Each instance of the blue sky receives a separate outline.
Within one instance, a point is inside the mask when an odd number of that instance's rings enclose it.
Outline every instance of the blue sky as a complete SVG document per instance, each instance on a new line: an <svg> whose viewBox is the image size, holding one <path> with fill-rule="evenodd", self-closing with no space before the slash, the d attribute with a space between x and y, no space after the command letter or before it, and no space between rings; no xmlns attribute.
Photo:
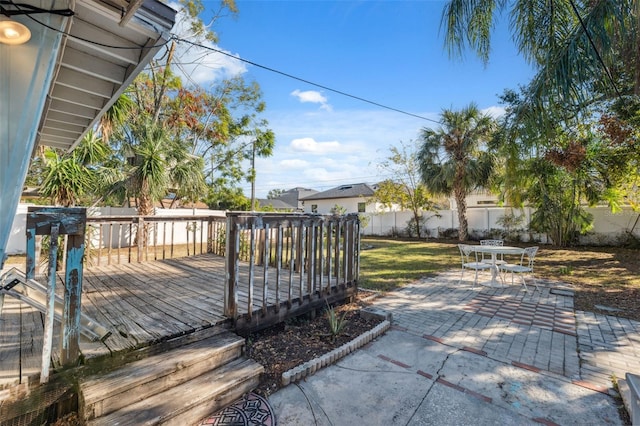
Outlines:
<svg viewBox="0 0 640 426"><path fill-rule="evenodd" d="M480 109L497 114L501 111L497 96L505 89L528 83L534 72L518 54L511 38L506 17L499 22L493 35L491 59L486 67L470 52L465 52L464 58L450 59L444 47L440 21L445 1L373 1L238 0L238 18L224 17L215 22L213 29L219 34L218 48L238 57L329 88L413 114L435 120L444 108L459 109L474 101ZM436 125L430 121L386 109L217 54L212 54L187 71L194 82L206 88L220 78L239 74L260 84L267 106L264 116L277 137L273 157L257 160L256 195L263 198L271 188L288 189L298 186L324 190L346 183L376 182L385 178L375 166L378 162L389 155L389 147L416 139L421 128ZM246 196L250 195L250 184L242 186ZM218 3L205 1L205 6L213 8Z"/></svg>

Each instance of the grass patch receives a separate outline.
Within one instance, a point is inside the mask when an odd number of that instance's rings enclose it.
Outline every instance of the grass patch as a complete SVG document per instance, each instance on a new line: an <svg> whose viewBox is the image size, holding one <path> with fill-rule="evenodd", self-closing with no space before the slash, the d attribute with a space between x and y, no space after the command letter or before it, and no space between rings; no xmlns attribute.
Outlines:
<svg viewBox="0 0 640 426"><path fill-rule="evenodd" d="M360 270L359 285L363 288L381 291L389 291L423 277L431 276L439 272L453 268L459 267L460 257L456 243L446 242L411 241L375 238L362 238L361 243Z"/></svg>

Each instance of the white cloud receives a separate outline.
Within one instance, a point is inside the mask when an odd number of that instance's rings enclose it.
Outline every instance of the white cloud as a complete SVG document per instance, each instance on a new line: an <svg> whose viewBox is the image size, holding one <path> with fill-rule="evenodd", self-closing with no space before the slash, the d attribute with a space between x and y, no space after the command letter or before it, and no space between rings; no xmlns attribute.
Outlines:
<svg viewBox="0 0 640 426"><path fill-rule="evenodd" d="M300 102L305 103L313 103L320 104L320 108L327 111L331 111L332 107L328 103L328 99L318 91L301 91L297 89L290 93L293 96L297 98Z"/></svg>
<svg viewBox="0 0 640 426"><path fill-rule="evenodd" d="M482 112L489 115L494 118L497 119L501 117L505 114L505 107L493 106L480 111Z"/></svg>
<svg viewBox="0 0 640 426"><path fill-rule="evenodd" d="M305 180L317 182L316 186L317 188L319 184L322 189L327 189L327 187L337 186L340 184L334 182L341 180L350 180L352 176L348 171L340 170L329 170L325 168L320 167L316 167L305 170L304 174Z"/></svg>
<svg viewBox="0 0 640 426"><path fill-rule="evenodd" d="M294 151L304 153L319 155L323 155L329 153L339 153L345 151L344 147L337 141L321 142L316 142L312 137L304 137L306 138L295 139L291 141L290 146Z"/></svg>
<svg viewBox="0 0 640 426"><path fill-rule="evenodd" d="M289 189L299 186L320 190L325 190L341 185L360 182L375 183L386 177L381 175L376 165L390 155L389 148L400 143L418 139L420 130L425 127L438 127L435 123L389 111L373 110L349 110L310 114L299 111L267 111L266 116L276 136L276 146L272 157L256 160L257 180L257 193L265 195L270 189L279 188ZM417 114L434 120L439 119L439 113L418 112ZM484 111L500 111L495 106ZM244 193L249 193L248 185Z"/></svg>
<svg viewBox="0 0 640 426"><path fill-rule="evenodd" d="M197 43L222 52L222 53L184 43L177 43L173 63L175 72L186 82L196 85L206 86L226 78L230 78L247 72L247 68L243 62L237 59L239 56L221 48L209 41L205 40ZM190 40L191 34L189 25L182 11L183 7L177 3L171 3L170 6L178 11L175 24L172 33L178 37Z"/></svg>

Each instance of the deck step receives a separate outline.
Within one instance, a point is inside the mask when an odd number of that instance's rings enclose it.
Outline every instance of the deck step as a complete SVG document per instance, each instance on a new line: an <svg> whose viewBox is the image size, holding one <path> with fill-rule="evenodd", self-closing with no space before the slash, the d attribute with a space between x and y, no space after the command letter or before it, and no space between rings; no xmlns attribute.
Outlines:
<svg viewBox="0 0 640 426"><path fill-rule="evenodd" d="M118 369L106 374L98 375L82 380L80 384L80 406L82 417L86 420L98 419L100 421L110 414L140 404L149 404L155 397L183 386L188 390L191 383L197 383L203 377L225 379L225 375L229 378L237 381L236 372L230 371L229 367L238 367L243 374L249 371L241 357L244 340L231 332L225 331L211 337L182 346L163 353L129 363ZM249 383L256 381L263 368L257 364L249 362L258 372L250 371L257 377L243 380ZM202 393L202 398L211 393L214 387L224 387L224 383L209 383L209 389ZM170 404L175 397L160 397L160 406ZM139 424L137 420L129 421L123 418L118 424ZM155 414L159 407L150 411ZM193 405L187 401L184 406ZM221 397L213 395L214 400ZM152 422L148 424L163 424L157 423ZM176 411L172 408L168 412Z"/></svg>
<svg viewBox="0 0 640 426"><path fill-rule="evenodd" d="M214 370L146 399L124 407L108 415L87 422L87 426L140 425L193 425L207 416L223 408L256 387L259 382L259 376L263 370L262 366L252 360L240 358Z"/></svg>

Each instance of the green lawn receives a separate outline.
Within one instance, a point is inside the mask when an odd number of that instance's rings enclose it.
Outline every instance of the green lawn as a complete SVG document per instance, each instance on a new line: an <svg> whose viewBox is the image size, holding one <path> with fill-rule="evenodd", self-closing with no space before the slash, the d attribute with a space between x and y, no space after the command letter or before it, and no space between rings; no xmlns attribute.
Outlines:
<svg viewBox="0 0 640 426"><path fill-rule="evenodd" d="M429 276L448 269L459 267L460 257L456 243L448 243L371 238L362 238L361 243L360 272L359 285L364 288L382 291L388 291L423 277Z"/></svg>

